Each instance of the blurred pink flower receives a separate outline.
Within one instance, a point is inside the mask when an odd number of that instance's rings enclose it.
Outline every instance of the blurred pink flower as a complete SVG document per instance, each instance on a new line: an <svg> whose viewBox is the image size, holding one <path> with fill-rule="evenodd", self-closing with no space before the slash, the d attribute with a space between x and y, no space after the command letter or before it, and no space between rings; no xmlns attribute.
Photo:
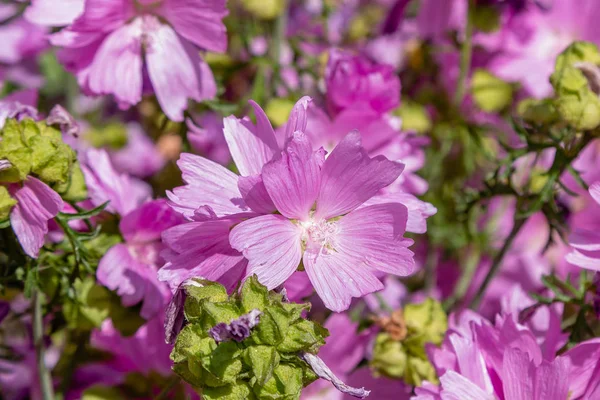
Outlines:
<svg viewBox="0 0 600 400"><path fill-rule="evenodd" d="M586 269L600 271L600 234L595 230L580 228L574 231L568 239L573 250L566 255L566 260L570 263ZM589 187L589 192L595 202L600 204L600 182L597 182Z"/></svg>
<svg viewBox="0 0 600 400"><path fill-rule="evenodd" d="M210 67L199 57L198 48L219 52L224 52L228 43L225 28L221 20L227 13L224 0L201 1L197 0L164 0L152 3L127 0L87 0L82 14L69 26L51 37L52 44L61 48L60 58L69 70L76 73L80 86L89 94L112 94L122 107L126 107L137 104L141 100L146 81L150 84L165 114L172 120L183 121L183 112L187 107L188 98L198 101L214 97L216 93L216 86Z"/></svg>

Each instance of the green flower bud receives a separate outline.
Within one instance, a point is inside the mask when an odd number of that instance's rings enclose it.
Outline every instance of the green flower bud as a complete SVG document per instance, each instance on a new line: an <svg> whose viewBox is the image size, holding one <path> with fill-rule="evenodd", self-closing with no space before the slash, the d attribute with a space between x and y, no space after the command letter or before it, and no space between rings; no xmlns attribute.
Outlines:
<svg viewBox="0 0 600 400"><path fill-rule="evenodd" d="M261 19L269 20L274 19L281 15L284 9L285 3L283 0L241 0L243 6L245 10L257 17Z"/></svg>
<svg viewBox="0 0 600 400"><path fill-rule="evenodd" d="M489 72L483 69L478 69L473 72L471 93L476 104L481 110L488 112L497 112L502 110L509 106L512 102L513 94L513 89L512 85L495 76Z"/></svg>
<svg viewBox="0 0 600 400"><path fill-rule="evenodd" d="M392 378L398 379L402 379L405 373L408 359L408 356L406 350L401 342L394 340L386 333L381 333L376 338L373 350L373 356L370 362L370 367L374 369L376 373Z"/></svg>
<svg viewBox="0 0 600 400"><path fill-rule="evenodd" d="M0 185L0 221L5 221L9 216L11 210L14 205L16 205L17 201L11 197L6 187Z"/></svg>
<svg viewBox="0 0 600 400"><path fill-rule="evenodd" d="M111 294L105 287L95 284L94 278L87 278L84 280L76 280L73 286L76 294L76 299L71 302L66 302L63 308L63 313L69 327L74 329L78 328L86 330L90 330L100 326L105 319L109 316L111 304Z"/></svg>
<svg viewBox="0 0 600 400"><path fill-rule="evenodd" d="M393 113L402 119L402 129L406 131L414 131L422 134L431 130L432 126L431 120L424 106L414 102L403 101L402 105Z"/></svg>
<svg viewBox="0 0 600 400"><path fill-rule="evenodd" d="M474 24L477 30L484 32L489 33L496 31L500 28L500 12L497 7L491 6L479 6L474 8L473 19Z"/></svg>
<svg viewBox="0 0 600 400"><path fill-rule="evenodd" d="M555 66L555 70L550 79L556 93L555 104L562 119L577 129L586 130L593 129L600 125L600 99L593 89L594 85L590 85L590 81L580 66L583 62L587 66L600 66L600 52L595 44L587 42L574 42L558 56Z"/></svg>
<svg viewBox="0 0 600 400"><path fill-rule="evenodd" d="M37 123L30 119L19 122L12 120L8 120L0 135L0 159L8 160L13 167L0 172L0 182L18 182L24 180L30 174L35 175L41 180L50 185L63 185L69 182L76 156L75 152L66 144L62 140L61 133L42 122Z"/></svg>
<svg viewBox="0 0 600 400"><path fill-rule="evenodd" d="M328 334L327 330L315 323L302 318L302 311L307 310L310 305L284 302L280 294L270 292L253 277L249 277L239 292L229 296L224 287L217 283L198 279L188 282L183 289L187 296L184 307L184 315L188 323L178 335L171 357L175 364L174 371L201 392L204 399L245 399L249 398L266 399L299 399L301 389L316 379L306 363L297 355L302 352L316 353Z"/></svg>
<svg viewBox="0 0 600 400"><path fill-rule="evenodd" d="M64 200L72 202L78 202L87 199L88 195L87 188L84 175L78 162L75 162L72 168L70 179L66 183L54 186L54 189L61 195Z"/></svg>
<svg viewBox="0 0 600 400"><path fill-rule="evenodd" d="M429 298L419 304L409 304L404 309L404 317L408 328L409 334L422 334L425 341L437 345L441 343L448 328L447 323L447 317L441 304L433 299Z"/></svg>
<svg viewBox="0 0 600 400"><path fill-rule="evenodd" d="M517 109L518 114L526 121L531 123L543 125L548 125L553 123L558 120L559 115L552 99L545 99L541 100L533 99L525 99L518 104Z"/></svg>

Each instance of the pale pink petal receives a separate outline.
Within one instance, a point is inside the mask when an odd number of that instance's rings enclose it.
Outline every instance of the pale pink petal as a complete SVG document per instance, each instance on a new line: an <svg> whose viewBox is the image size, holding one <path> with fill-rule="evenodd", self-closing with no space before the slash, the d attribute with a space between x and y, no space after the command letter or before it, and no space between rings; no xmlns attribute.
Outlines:
<svg viewBox="0 0 600 400"><path fill-rule="evenodd" d="M122 234L126 241L131 242L148 242L160 239L162 232L184 221L181 215L173 210L164 199L149 201L123 217L119 223L119 227Z"/></svg>
<svg viewBox="0 0 600 400"><path fill-rule="evenodd" d="M560 358L564 359L567 364L567 377L562 379L569 383L569 390L571 394L571 398L576 399L583 395L595 375L600 373L600 339L592 339L577 345L563 354Z"/></svg>
<svg viewBox="0 0 600 400"><path fill-rule="evenodd" d="M300 131L294 133L294 137L287 144L285 149L280 158L272 161L264 166L262 175L265 187L277 209L281 214L289 218L304 220L308 218L309 212L314 206L320 186L320 170L325 153L321 150L314 152L308 138Z"/></svg>
<svg viewBox="0 0 600 400"><path fill-rule="evenodd" d="M362 297L367 294L383 289L383 285L375 275L372 270L365 266L356 263L356 259L342 252L321 252L305 251L303 259L304 266L309 278L317 293L324 303L326 307L335 312L342 312L348 308L353 297Z"/></svg>
<svg viewBox="0 0 600 400"><path fill-rule="evenodd" d="M138 18L109 34L98 49L89 68L88 75L88 87L94 94L113 94L118 102L130 105L137 104L142 98L142 39L143 31L142 20Z"/></svg>
<svg viewBox="0 0 600 400"><path fill-rule="evenodd" d="M76 18L80 16L84 9L85 0L63 0L58 3L54 0L33 0L30 6L25 11L24 16L31 22L39 25L52 26L65 26L71 24Z"/></svg>
<svg viewBox="0 0 600 400"><path fill-rule="evenodd" d="M503 389L505 398L513 400L534 400L534 380L535 368L527 353L522 351L517 348L507 348L504 354L503 361L503 367L501 372Z"/></svg>
<svg viewBox="0 0 600 400"><path fill-rule="evenodd" d="M176 121L183 121L183 111L187 108L188 98L199 102L207 98L212 98L217 93L213 91L214 85L212 75L206 76L207 69L201 67L204 63L200 58L198 52L186 45L170 26L162 23L154 16L145 16L143 20L144 26L150 42L146 47L146 57L148 73L161 108L170 119Z"/></svg>
<svg viewBox="0 0 600 400"><path fill-rule="evenodd" d="M247 220L234 227L231 231L229 239L232 247L241 252L248 261L247 275L256 274L260 282L272 290L280 285L298 268L302 256L301 241L301 231L299 227L280 215L264 215Z"/></svg>
<svg viewBox="0 0 600 400"><path fill-rule="evenodd" d="M441 395L441 399L446 400L496 400L496 398L493 394L487 393L471 381L454 371L448 371L439 379L442 387Z"/></svg>
<svg viewBox="0 0 600 400"><path fill-rule="evenodd" d="M254 211L261 214L265 214L275 212L276 208L267 191L261 175L253 175L255 176L240 177L238 183L238 187L246 204Z"/></svg>
<svg viewBox="0 0 600 400"><path fill-rule="evenodd" d="M48 232L48 221L56 216L61 210L63 206L63 202L60 196L53 190L44 183L37 179L29 176L21 188L12 193L13 198L18 202L11 211L10 216L11 225L25 253L32 258L37 258L39 251L44 244L44 240L45 236Z"/></svg>
<svg viewBox="0 0 600 400"><path fill-rule="evenodd" d="M320 192L317 201L316 217L327 219L348 213L375 195L383 188L389 185L399 177L404 168L403 164L390 161L382 156L370 158L361 146L360 134L355 131L350 133L339 143L326 160L323 166Z"/></svg>
<svg viewBox="0 0 600 400"><path fill-rule="evenodd" d="M407 216L407 208L397 203L388 203L366 207L356 210L341 218L338 223L339 231L336 236L334 247L336 251L352 258L357 266L363 268L367 267L372 269L403 276L413 273L415 269L414 254L407 247L413 242L403 238L406 226Z"/></svg>
<svg viewBox="0 0 600 400"><path fill-rule="evenodd" d="M448 338L454 350L461 375L465 377L482 389L489 393L493 393L493 387L483 356L476 345L470 338L463 337L456 333L451 333Z"/></svg>
<svg viewBox="0 0 600 400"><path fill-rule="evenodd" d="M122 304L128 307L143 301L141 316L146 319L152 318L164 308L170 296L170 292L166 286L158 281L156 273L157 268L156 263L158 259L159 245L154 244L137 246L124 244L117 244L108 250L98 264L97 278L100 283L117 293L122 299Z"/></svg>
<svg viewBox="0 0 600 400"><path fill-rule="evenodd" d="M241 176L248 176L260 174L263 166L271 160L275 154L279 154L279 149L273 133L252 125L248 119L240 120L233 116L223 119L224 127L224 134L232 157L239 171Z"/></svg>
<svg viewBox="0 0 600 400"><path fill-rule="evenodd" d="M307 110L312 101L311 97L304 96L295 104L291 112L290 116L286 125L286 138L292 138L295 132L299 131L305 133L307 128Z"/></svg>
<svg viewBox="0 0 600 400"><path fill-rule="evenodd" d="M534 391L534 395L533 399L538 400L562 400L570 397L575 399L569 391L570 381L566 377L568 374L568 363L561 357L557 357L553 362L543 361L535 370Z"/></svg>
<svg viewBox="0 0 600 400"><path fill-rule="evenodd" d="M134 122L127 123L127 144L122 148L110 152L111 160L116 170L120 172L130 174L142 178L150 177L162 169L166 162L165 158L158 150L154 143L138 123Z"/></svg>
<svg viewBox="0 0 600 400"><path fill-rule="evenodd" d="M359 208L375 204L390 203L399 203L407 207L408 211L408 217L406 227L406 231L413 233L425 233L427 230L427 219L437 213L437 209L432 204L422 201L412 194L398 191L376 195L361 205Z"/></svg>
<svg viewBox="0 0 600 400"><path fill-rule="evenodd" d="M570 246L579 250L588 251L600 251L600 233L596 231L584 230L578 229L580 230L576 230L570 235L569 240Z"/></svg>
<svg viewBox="0 0 600 400"><path fill-rule="evenodd" d="M179 187L167 193L171 206L190 220L194 218L196 210L203 206L208 206L219 217L242 213L251 211L244 202L238 186L238 176L224 167L214 162L199 156L187 153L183 153L177 163L182 172L182 176L186 186Z"/></svg>
<svg viewBox="0 0 600 400"><path fill-rule="evenodd" d="M227 47L227 39L226 28L222 20L228 13L226 6L226 0L165 0L162 10L163 15L173 26L178 33L196 45L204 49L216 52L225 52Z"/></svg>
<svg viewBox="0 0 600 400"><path fill-rule="evenodd" d="M588 269L596 271L600 271L600 252L581 252L577 250L573 250L565 256L565 260L570 263L577 266Z"/></svg>
<svg viewBox="0 0 600 400"><path fill-rule="evenodd" d="M600 182L596 182L592 184L589 189L589 192L593 199L599 204L600 204Z"/></svg>
<svg viewBox="0 0 600 400"><path fill-rule="evenodd" d="M150 186L146 183L124 174L119 174L115 171L105 150L100 149L90 148L85 151L82 156L84 160L82 167L86 182L90 199L94 206L99 206L108 201L107 211L113 213L117 213L121 215L126 215L151 198L152 190Z"/></svg>

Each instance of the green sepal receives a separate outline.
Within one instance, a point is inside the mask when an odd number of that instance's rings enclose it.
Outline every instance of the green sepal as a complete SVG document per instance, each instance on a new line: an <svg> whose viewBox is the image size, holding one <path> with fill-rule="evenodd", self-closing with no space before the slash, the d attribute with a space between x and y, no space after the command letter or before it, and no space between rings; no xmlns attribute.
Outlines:
<svg viewBox="0 0 600 400"><path fill-rule="evenodd" d="M7 220L10 214L11 209L17 204L16 200L10 196L10 194L5 186L0 185L0 221Z"/></svg>
<svg viewBox="0 0 600 400"><path fill-rule="evenodd" d="M275 348L271 346L258 345L246 348L244 351L243 359L246 365L250 366L258 385L263 385L272 377L274 369L279 365L280 357Z"/></svg>
<svg viewBox="0 0 600 400"><path fill-rule="evenodd" d="M325 344L324 338L328 336L329 332L318 324L314 322L306 320L300 320L299 322L291 325L284 339L277 347L279 351L288 353L304 351L312 353L316 353L321 346Z"/></svg>
<svg viewBox="0 0 600 400"><path fill-rule="evenodd" d="M201 362L204 368L211 373L221 381L228 384L232 384L236 382L238 376L242 370L241 351L235 341L230 341L228 342L220 343L209 355L201 357Z"/></svg>
<svg viewBox="0 0 600 400"><path fill-rule="evenodd" d="M304 379L302 369L292 365L281 363L275 369L271 378L263 386L257 383L253 385L254 392L258 399L281 400L298 399L304 385L303 380Z"/></svg>
<svg viewBox="0 0 600 400"><path fill-rule="evenodd" d="M243 382L240 382L235 384L229 385L223 387L211 388L205 388L202 392L202 398L205 400L251 400L255 399L255 398L248 384Z"/></svg>

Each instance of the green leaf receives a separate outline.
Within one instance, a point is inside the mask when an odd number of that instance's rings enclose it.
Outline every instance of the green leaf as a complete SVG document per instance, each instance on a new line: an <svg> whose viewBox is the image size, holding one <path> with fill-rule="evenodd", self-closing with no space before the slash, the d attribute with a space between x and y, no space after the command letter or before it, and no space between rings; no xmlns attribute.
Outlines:
<svg viewBox="0 0 600 400"><path fill-rule="evenodd" d="M266 287L260 284L255 274L246 280L241 290L241 304L243 313L247 313L254 309L262 310L266 308L268 303L268 291Z"/></svg>
<svg viewBox="0 0 600 400"><path fill-rule="evenodd" d="M319 347L325 344L324 338L330 334L327 330L316 323L306 320L301 320L297 323L292 325L288 331L284 339L277 347L278 350L282 352L296 352L305 351L315 353L318 351Z"/></svg>
<svg viewBox="0 0 600 400"><path fill-rule="evenodd" d="M488 112L498 112L506 108L512 103L513 93L513 89L512 85L495 76L489 72L483 69L476 69L473 74L471 91L476 105L482 110Z"/></svg>
<svg viewBox="0 0 600 400"><path fill-rule="evenodd" d="M75 301L65 303L63 310L64 314L69 326L74 329L79 328L88 330L100 326L105 319L109 316L112 300L111 293L105 288L95 284L95 280L90 277L82 281L78 279L73 285L76 295Z"/></svg>
<svg viewBox="0 0 600 400"><path fill-rule="evenodd" d="M244 362L250 366L255 377L258 385L263 385L272 377L274 369L279 365L280 357L274 347L270 346L257 345L249 347L244 351Z"/></svg>
<svg viewBox="0 0 600 400"><path fill-rule="evenodd" d="M264 385L260 385L257 383L253 385L253 391L259 399L271 399L275 400L284 399L298 399L303 387L303 372L301 368L291 364L280 363L273 373L273 377Z"/></svg>
<svg viewBox="0 0 600 400"><path fill-rule="evenodd" d="M237 376L242 370L241 351L233 340L229 342L220 343L211 354L201 358L202 365L211 373L224 382L232 384L236 382Z"/></svg>
<svg viewBox="0 0 600 400"><path fill-rule="evenodd" d="M202 391L202 398L205 400L250 400L254 399L251 390L246 383L242 382L237 383L223 387L213 388L207 388Z"/></svg>
<svg viewBox="0 0 600 400"><path fill-rule="evenodd" d="M275 303L270 307L263 310L263 315L261 315L259 324L255 328L255 333L251 336L257 344L263 344L275 346L279 344L285 337L289 328L290 320L289 314L285 310L280 304Z"/></svg>
<svg viewBox="0 0 600 400"><path fill-rule="evenodd" d="M207 332L201 330L198 325L190 324L185 326L178 336L173 350L171 353L171 360L176 363L181 362L189 358L198 358L210 355L217 346L216 342L212 338L208 336Z"/></svg>

